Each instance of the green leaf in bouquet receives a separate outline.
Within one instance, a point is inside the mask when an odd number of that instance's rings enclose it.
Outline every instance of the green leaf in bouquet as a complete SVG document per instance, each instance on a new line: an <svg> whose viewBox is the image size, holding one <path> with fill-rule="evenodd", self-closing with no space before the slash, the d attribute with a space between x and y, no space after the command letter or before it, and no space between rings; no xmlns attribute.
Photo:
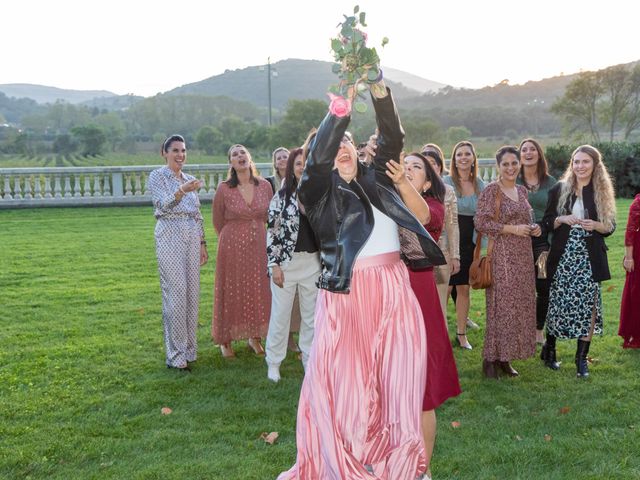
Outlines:
<svg viewBox="0 0 640 480"><path fill-rule="evenodd" d="M387 43L388 45L389 41L388 37L384 37L382 40L382 47L384 47Z"/></svg>
<svg viewBox="0 0 640 480"><path fill-rule="evenodd" d="M374 67L373 67L367 71L367 80L370 82L375 82L379 74L378 68Z"/></svg>
<svg viewBox="0 0 640 480"><path fill-rule="evenodd" d="M367 111L367 107L366 103L359 101L354 103L354 108L358 113L364 113Z"/></svg>
<svg viewBox="0 0 640 480"><path fill-rule="evenodd" d="M332 93L338 95L341 93L340 90L339 86L334 84L335 85L331 85L328 90Z"/></svg>
<svg viewBox="0 0 640 480"><path fill-rule="evenodd" d="M359 12L359 5L356 5L354 8L353 13L356 14Z"/></svg>
<svg viewBox="0 0 640 480"><path fill-rule="evenodd" d="M365 91L367 90L367 86L363 83L361 82L357 84L357 89L359 96Z"/></svg>
<svg viewBox="0 0 640 480"><path fill-rule="evenodd" d="M334 63L332 66L332 73L337 74L341 71L342 67L343 66L339 63Z"/></svg>
<svg viewBox="0 0 640 480"><path fill-rule="evenodd" d="M359 17L359 23L364 27L366 27L367 26L365 22L365 16L366 16L365 12L360 12ZM356 13L358 12L353 12Z"/></svg>
<svg viewBox="0 0 640 480"><path fill-rule="evenodd" d="M360 31L356 29L354 29L353 32L352 41L356 43L359 43L364 41L364 37Z"/></svg>
<svg viewBox="0 0 640 480"><path fill-rule="evenodd" d="M342 42L337 38L333 38L331 41L331 47L332 49L335 53L339 53L342 49Z"/></svg>

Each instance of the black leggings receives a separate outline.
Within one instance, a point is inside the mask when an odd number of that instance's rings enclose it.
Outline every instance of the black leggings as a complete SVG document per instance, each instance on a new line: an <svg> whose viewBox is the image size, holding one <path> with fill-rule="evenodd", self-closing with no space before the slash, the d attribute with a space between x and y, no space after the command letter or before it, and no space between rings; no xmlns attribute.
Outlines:
<svg viewBox="0 0 640 480"><path fill-rule="evenodd" d="M549 303L549 291L551 279L541 279L537 278L538 270L536 265L535 274L536 272L536 328L541 331L544 327ZM532 237L532 245L535 263L542 252L548 251L550 247L545 236L539 237Z"/></svg>

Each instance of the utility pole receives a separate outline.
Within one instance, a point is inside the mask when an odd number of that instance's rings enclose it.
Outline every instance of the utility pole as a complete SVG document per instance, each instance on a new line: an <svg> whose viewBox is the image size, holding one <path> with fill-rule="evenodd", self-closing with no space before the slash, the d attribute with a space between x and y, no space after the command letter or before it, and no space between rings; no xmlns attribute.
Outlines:
<svg viewBox="0 0 640 480"><path fill-rule="evenodd" d="M268 70L268 97L269 119L269 126L272 126L272 106L271 85L271 70L270 57L268 57L267 72Z"/></svg>

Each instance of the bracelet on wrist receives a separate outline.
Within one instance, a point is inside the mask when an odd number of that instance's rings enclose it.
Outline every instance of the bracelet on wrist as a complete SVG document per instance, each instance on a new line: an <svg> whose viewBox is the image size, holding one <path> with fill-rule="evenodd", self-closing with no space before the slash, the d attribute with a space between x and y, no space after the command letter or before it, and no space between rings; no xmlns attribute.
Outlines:
<svg viewBox="0 0 640 480"><path fill-rule="evenodd" d="M185 190L184 192L183 185L179 185L181 186L179 187L180 193L181 191L183 195L186 195L187 192Z"/></svg>

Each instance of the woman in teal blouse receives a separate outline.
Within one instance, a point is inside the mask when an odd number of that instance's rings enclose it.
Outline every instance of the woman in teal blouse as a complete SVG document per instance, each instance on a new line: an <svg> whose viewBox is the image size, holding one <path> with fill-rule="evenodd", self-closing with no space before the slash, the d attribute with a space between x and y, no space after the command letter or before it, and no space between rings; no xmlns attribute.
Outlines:
<svg viewBox="0 0 640 480"><path fill-rule="evenodd" d="M467 320L470 306L469 281L469 268L472 262L475 245L474 240L474 225L473 218L475 214L478 196L485 186L484 182L478 177L478 160L473 144L468 141L462 141L454 146L449 168L450 175L444 177L443 181L454 188L457 197L460 252L460 269L458 273L451 276L449 283L449 295L455 285L457 294L456 303L457 340L460 347L466 349L473 349L468 341L466 335Z"/></svg>
<svg viewBox="0 0 640 480"><path fill-rule="evenodd" d="M539 142L531 138L525 138L520 144L520 150L522 170L517 183L526 186L528 193L528 200L534 212L535 220L542 228L542 235L538 237L532 237L532 244L536 269L536 343L544 343L543 331L549 302L549 280L545 278L539 278L540 271L538 259L543 255L541 262L544 262L550 248L549 239L549 232L545 230L542 221L547 204L549 191L558 181L548 173L548 166L543 149ZM549 346L544 345L541 354L541 358L549 368L556 369L557 365L555 358L555 337L548 337Z"/></svg>

